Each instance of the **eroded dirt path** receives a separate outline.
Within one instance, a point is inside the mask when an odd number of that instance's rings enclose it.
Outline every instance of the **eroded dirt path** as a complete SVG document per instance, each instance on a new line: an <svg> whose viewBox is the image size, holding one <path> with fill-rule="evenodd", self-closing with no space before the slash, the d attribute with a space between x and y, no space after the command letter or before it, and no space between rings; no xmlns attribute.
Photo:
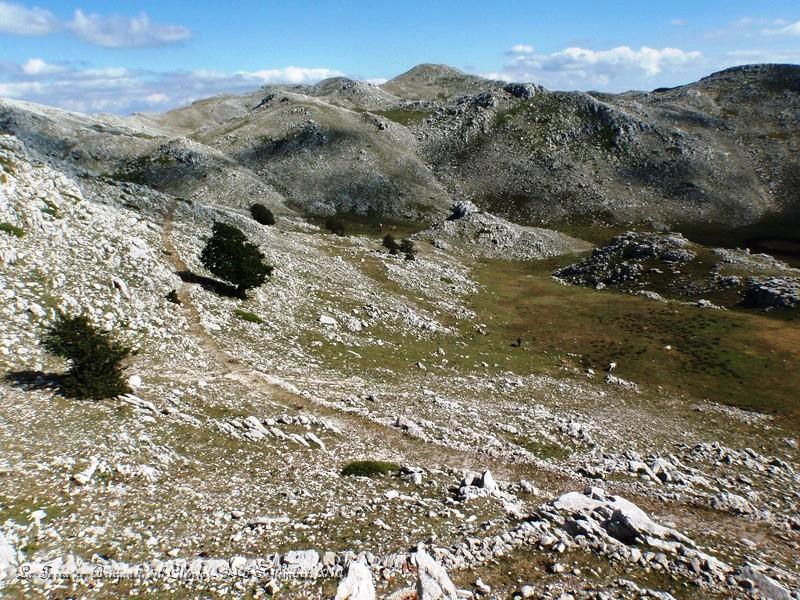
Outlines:
<svg viewBox="0 0 800 600"><path fill-rule="evenodd" d="M242 383L266 396L287 406L306 411L328 419L344 431L368 440L376 449L388 447L403 454L410 463L421 465L437 464L455 469L481 470L488 468L501 478L511 480L528 479L547 489L560 490L575 486L569 479L526 463L515 463L479 452L466 452L423 441L408 435L397 429L383 425L361 415L341 410L309 399L293 391L291 385L263 371L247 365L225 352L203 326L201 316L190 295L190 283L183 281L176 291L187 320L190 334L195 338L209 358L208 372ZM176 272L187 271L189 266L181 259L172 239L174 227L174 212L178 202L173 202L164 216L162 235L163 248L168 254L168 260Z"/></svg>
<svg viewBox="0 0 800 600"><path fill-rule="evenodd" d="M408 463L421 466L430 465L476 471L489 468L501 479L509 481L528 480L540 487L546 497L581 488L582 484L569 476L537 467L529 463L513 462L501 457L493 457L479 451L463 451L415 438L395 428L387 426L361 415L315 401L297 392L293 385L275 376L245 364L225 351L203 326L201 316L190 295L190 283L183 282L176 291L188 322L189 331L209 357L208 373L234 381L286 406L326 418L344 432L344 437L351 435L359 438L375 449L389 448L403 455ZM732 541L746 536L760 544L774 544L791 553L791 538L776 539L767 524L709 511L678 501L669 501L626 491L624 496L649 512L667 516L678 524L679 528L694 535L713 530L716 534ZM189 268L181 258L172 240L174 203L164 216L162 243L171 264L176 271L185 271ZM609 492L615 487L610 483Z"/></svg>

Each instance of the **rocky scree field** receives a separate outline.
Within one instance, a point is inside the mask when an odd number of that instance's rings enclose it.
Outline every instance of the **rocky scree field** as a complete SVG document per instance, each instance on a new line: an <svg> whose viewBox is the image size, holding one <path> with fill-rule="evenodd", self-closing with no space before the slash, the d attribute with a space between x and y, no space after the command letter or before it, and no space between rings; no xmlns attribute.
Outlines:
<svg viewBox="0 0 800 600"><path fill-rule="evenodd" d="M426 67L382 88L336 80L314 88L278 87L249 96L212 99L165 116L87 117L16 102L4 102L0 154L0 368L0 584L5 597L210 596L308 598L798 598L800 457L796 426L800 337L792 301L776 305L754 299L790 298L796 269L768 256L696 243L675 233L591 228L595 250L576 225L559 231L535 227L520 213L498 215L465 183L459 188L423 157L438 143L445 149L455 138L441 129L450 104L454 123L494 109L489 98L519 106L552 93L493 82L477 96L450 71L442 96L407 91L439 85L441 73ZM126 370L131 393L98 402L63 397L56 386L65 365L42 350L41 334L58 312L79 313L137 350ZM270 280L241 300L216 293L198 257L216 220L239 227L275 268ZM416 260L388 254L380 239L392 231L415 242ZM335 235L304 216L337 212L354 235ZM248 214L253 196L275 211L276 226L260 226ZM760 82L764 69L725 75ZM361 151L364 136L384 136L385 140ZM791 79L769 93L794 94ZM340 213L361 210L361 227ZM475 201L450 202L457 189ZM304 183L293 190L286 172Z"/></svg>

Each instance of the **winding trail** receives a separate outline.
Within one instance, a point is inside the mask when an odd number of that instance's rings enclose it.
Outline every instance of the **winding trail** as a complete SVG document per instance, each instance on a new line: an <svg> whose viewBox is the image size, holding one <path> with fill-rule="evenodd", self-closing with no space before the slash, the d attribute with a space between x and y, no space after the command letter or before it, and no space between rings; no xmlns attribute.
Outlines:
<svg viewBox="0 0 800 600"><path fill-rule="evenodd" d="M293 386L263 371L245 364L235 357L228 354L202 325L202 318L189 293L191 283L183 281L176 291L188 323L189 332L198 342L209 358L209 370L220 376L237 381L281 403L328 419L343 431L368 440L375 448L390 448L404 455L411 464L425 465L435 463L455 469L483 470L489 467L497 477L510 480L527 479L549 488L567 489L575 485L568 478L539 468L529 463L516 463L477 452L463 451L415 438L395 428L384 425L359 414L346 411L312 400L292 390ZM162 233L163 248L168 254L168 260L176 272L188 270L188 266L181 258L172 239L177 201L173 201L165 212Z"/></svg>
<svg viewBox="0 0 800 600"><path fill-rule="evenodd" d="M183 282L177 292L187 319L189 330L209 357L209 370L220 376L242 383L268 397L290 407L326 418L344 432L344 436L358 437L377 449L389 448L403 455L409 464L445 466L456 470L465 469L476 471L490 468L497 478L509 481L528 480L540 487L545 497L551 497L580 488L583 484L568 475L541 468L529 463L516 462L474 451L464 451L410 436L400 430L380 423L361 415L310 399L296 392L293 385L263 371L245 364L225 351L203 326L201 316L191 297L189 283ZM650 513L657 512L665 514L678 523L681 530L690 530L702 534L712 522L717 535L721 534L732 540L746 537L764 544L777 544L787 552L792 552L788 540L775 540L770 525L757 521L744 520L733 515L718 512L692 502L670 501L626 490L624 496ZM173 202L164 216L162 235L163 248L169 253L169 261L177 272L189 269L176 250L172 238L174 213L177 203ZM607 490L613 493L615 485L611 484Z"/></svg>

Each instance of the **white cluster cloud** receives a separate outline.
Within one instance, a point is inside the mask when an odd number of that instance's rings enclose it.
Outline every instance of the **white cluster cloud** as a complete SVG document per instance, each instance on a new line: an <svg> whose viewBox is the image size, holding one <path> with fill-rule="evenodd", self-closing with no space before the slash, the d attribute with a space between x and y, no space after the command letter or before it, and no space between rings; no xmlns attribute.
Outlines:
<svg viewBox="0 0 800 600"><path fill-rule="evenodd" d="M46 35L58 29L59 21L50 11L36 7L30 8L16 4L0 1L0 32L16 35L31 36Z"/></svg>
<svg viewBox="0 0 800 600"><path fill-rule="evenodd" d="M763 34L769 36L795 36L800 37L800 21L791 23L775 28L767 28L762 31Z"/></svg>
<svg viewBox="0 0 800 600"><path fill-rule="evenodd" d="M486 76L504 80L529 81L540 83L552 89L582 89L593 88L616 90L649 84L655 76L668 71L672 74L696 63L703 57L699 51L686 51L676 48L652 48L644 46L638 49L622 46L604 50L594 50L577 47L570 47L556 52L544 54L535 52L531 46L519 44L512 47L509 53L512 57L500 72L486 74Z"/></svg>
<svg viewBox="0 0 800 600"><path fill-rule="evenodd" d="M192 35L188 28L177 25L161 25L152 23L147 13L142 13L135 17L129 18L118 16L103 16L96 14L85 14L81 9L75 11L73 19L67 24L68 29L78 38L88 43L109 48L158 46L180 42L187 39Z"/></svg>
<svg viewBox="0 0 800 600"><path fill-rule="evenodd" d="M153 23L145 12L131 18L116 15L106 16L93 13L87 14L80 9L76 9L71 20L62 20L48 10L37 7L29 7L0 0L0 33L25 36L43 36L61 32L68 33L87 43L108 48L139 47L159 46L181 42L191 37L191 32L188 28L178 25L165 25Z"/></svg>
<svg viewBox="0 0 800 600"><path fill-rule="evenodd" d="M773 19L750 17L743 17L721 28L706 32L705 37L710 39L725 38L747 38L791 36L800 36L800 21L791 22L781 18Z"/></svg>
<svg viewBox="0 0 800 600"><path fill-rule="evenodd" d="M218 94L242 92L255 89L260 85L279 83L301 84L315 82L325 78L342 75L339 71L326 68L307 68L292 66L282 68L230 73L208 70L161 72L146 70L134 70L116 67L102 68L90 68L70 63L49 63L38 58L32 58L21 64L0 61L0 97L20 99L52 105L79 112L109 112L126 113L138 111L160 111Z"/></svg>
<svg viewBox="0 0 800 600"><path fill-rule="evenodd" d="M290 66L285 68L261 70L252 72L242 71L236 72L235 75L241 77L246 80L254 80L263 84L279 82L284 83L299 84L317 81L331 77L344 75L341 72L325 68L306 68Z"/></svg>
<svg viewBox="0 0 800 600"><path fill-rule="evenodd" d="M534 53L534 48L532 46L523 44L517 44L511 47L509 54L516 54L525 55Z"/></svg>
<svg viewBox="0 0 800 600"><path fill-rule="evenodd" d="M31 58L21 66L22 71L25 75L34 76L50 74L59 72L63 70L63 67L47 63L41 59L37 58Z"/></svg>

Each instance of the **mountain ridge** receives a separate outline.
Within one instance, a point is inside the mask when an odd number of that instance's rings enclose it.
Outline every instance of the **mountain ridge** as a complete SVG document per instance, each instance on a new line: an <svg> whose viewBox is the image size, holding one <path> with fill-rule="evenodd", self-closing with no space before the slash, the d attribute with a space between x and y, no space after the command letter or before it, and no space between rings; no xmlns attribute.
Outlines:
<svg viewBox="0 0 800 600"><path fill-rule="evenodd" d="M6 100L0 109L0 129L16 134L41 156L93 174L142 182L155 188L189 197L218 193L240 207L263 194L276 209L311 214L350 213L416 221L444 214L453 200L466 199L521 224L553 223L573 219L600 219L612 222L707 222L730 225L749 224L770 215L800 212L798 147L800 126L800 67L789 65L752 65L730 68L677 88L617 94L548 91L534 85L487 80L444 65L421 64L379 86L342 77L331 78L312 85L271 85L246 94L211 97L158 115L82 115ZM173 156L165 151L184 144L179 138L191 140L196 161L186 169L187 154ZM158 161L165 178L140 179L140 166ZM246 185L221 174L228 167L243 174Z"/></svg>

